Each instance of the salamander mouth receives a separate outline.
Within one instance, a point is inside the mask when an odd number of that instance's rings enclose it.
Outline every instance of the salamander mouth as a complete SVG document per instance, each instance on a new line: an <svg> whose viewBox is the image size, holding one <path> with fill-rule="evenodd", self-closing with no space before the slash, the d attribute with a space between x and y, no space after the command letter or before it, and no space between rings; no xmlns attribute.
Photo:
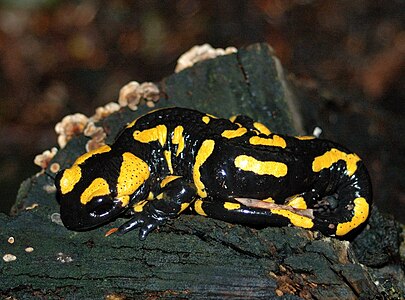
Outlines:
<svg viewBox="0 0 405 300"><path fill-rule="evenodd" d="M123 208L120 201L116 201L109 197L99 198L101 197L90 200L90 202L84 205L79 202L81 201L70 201L67 199L62 199L60 209L61 219L65 227L70 230L79 231L84 231L96 228L115 220L124 212L125 208Z"/></svg>

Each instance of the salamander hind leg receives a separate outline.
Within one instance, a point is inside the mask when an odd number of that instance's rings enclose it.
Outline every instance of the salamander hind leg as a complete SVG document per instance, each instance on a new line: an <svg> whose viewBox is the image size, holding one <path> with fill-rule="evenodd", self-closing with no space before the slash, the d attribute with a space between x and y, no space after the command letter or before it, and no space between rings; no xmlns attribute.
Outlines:
<svg viewBox="0 0 405 300"><path fill-rule="evenodd" d="M313 205L314 213L315 228L328 235L334 235L342 237L347 235L352 232L356 232L356 228L361 228L361 225L365 223L370 213L372 197L371 186L370 180L367 171L362 163L358 163L356 172L352 176L343 175L341 181L336 187L333 192L322 197Z"/></svg>
<svg viewBox="0 0 405 300"><path fill-rule="evenodd" d="M335 236L345 236L365 222L369 215L370 207L368 198L357 195L341 193L325 196L314 207L314 212L315 228L325 234Z"/></svg>

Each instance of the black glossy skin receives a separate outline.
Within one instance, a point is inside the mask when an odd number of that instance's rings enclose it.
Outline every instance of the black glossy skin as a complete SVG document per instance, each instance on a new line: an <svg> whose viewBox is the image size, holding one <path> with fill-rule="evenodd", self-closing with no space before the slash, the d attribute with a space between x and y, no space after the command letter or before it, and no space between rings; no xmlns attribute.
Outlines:
<svg viewBox="0 0 405 300"><path fill-rule="evenodd" d="M245 224L256 227L267 226L281 226L293 223L298 226L319 230L328 235L344 235L335 230L340 224L352 221L350 230L364 222L369 212L368 208L371 203L371 187L367 171L361 159L356 162L353 174L348 173L348 164L343 160L339 160L319 171L313 171L314 159L333 149L350 154L348 150L330 141L318 139L309 139L303 140L293 137L276 135L285 141L286 146L253 145L250 141L251 137L274 138L274 134L259 133L253 120L244 116L238 116L233 122L226 119L218 119L197 111L179 108L170 108L155 111L139 118L132 127L125 129L111 146L111 151L92 155L80 165L81 177L70 192L62 194L60 182L64 175L64 171L58 174L56 182L61 209L62 220L67 228L78 230L86 230L106 223L120 216L128 216L132 218L118 229L119 235L140 227L140 238L144 239L148 233L169 219L177 217L184 209L195 211L200 214L230 222ZM122 155L128 151L146 163L150 173L148 177L130 197L130 203L125 205L115 198L117 194L117 179L121 171ZM271 197L275 204L288 205L288 200L295 196L301 196L308 209L312 211L312 226L302 226L299 213L287 216L278 214L270 209L247 206L239 203L238 198L248 198L262 200ZM244 170L235 165L235 158L241 155L246 155L262 162L280 162L287 166L287 173L278 177ZM95 178L103 178L108 182L110 194L100 195L85 204L79 201L83 192ZM158 141L141 142L134 139L133 133L137 130L141 131L156 127L158 125L165 125L167 129L166 141L163 145ZM179 144L173 142L173 132L177 126L183 126L184 148L177 156ZM209 139L214 146L212 151L205 159L198 161L198 153L203 143ZM236 137L228 138L221 135L225 130L235 130L246 127L246 133ZM198 188L199 184L195 179L196 161L201 165L198 169L204 189ZM162 187L161 182L168 176L180 176ZM146 199L148 195L152 195L145 205L139 207L139 202ZM354 200L360 197L364 199L361 205L354 204ZM164 151L170 151L171 169ZM204 122L202 117L209 118L209 122ZM361 221L356 221L361 213ZM232 203L241 207L232 207Z"/></svg>

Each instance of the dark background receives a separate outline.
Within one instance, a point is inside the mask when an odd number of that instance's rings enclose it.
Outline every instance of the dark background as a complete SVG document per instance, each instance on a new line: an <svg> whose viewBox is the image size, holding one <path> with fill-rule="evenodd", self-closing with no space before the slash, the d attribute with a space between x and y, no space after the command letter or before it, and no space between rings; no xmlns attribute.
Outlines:
<svg viewBox="0 0 405 300"><path fill-rule="evenodd" d="M323 136L345 144L360 155L367 164L373 180L375 201L382 210L393 213L397 219L405 221L405 131L404 70L405 60L404 1L353 0L347 1L315 1L305 0L244 1L236 0L214 1L192 0L170 1L134 1L114 0L110 1L2 0L0 11L0 211L7 212L14 201L20 182L41 170L33 164L34 156L57 144L53 126L66 114L81 112L89 116L93 114L95 108L117 99L120 87L129 81L157 81L173 73L177 58L194 45L208 43L215 47L246 46L255 42L269 42L294 81L311 93L322 116Z"/></svg>

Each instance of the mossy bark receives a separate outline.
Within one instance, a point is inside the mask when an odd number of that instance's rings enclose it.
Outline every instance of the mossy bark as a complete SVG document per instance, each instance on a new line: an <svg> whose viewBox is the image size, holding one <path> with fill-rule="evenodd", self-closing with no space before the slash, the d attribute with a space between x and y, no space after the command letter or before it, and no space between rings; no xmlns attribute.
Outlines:
<svg viewBox="0 0 405 300"><path fill-rule="evenodd" d="M392 286L382 288L376 281L392 275L403 276L398 259L399 230L395 222L381 216L375 208L369 226L351 243L321 236L299 228L269 228L258 230L198 216L184 215L151 233L145 241L139 241L135 232L120 236L103 237L106 231L119 225L122 220L88 232L70 232L60 223L52 178L41 173L25 181L21 186L12 218L0 213L0 250L2 256L7 253L15 255L16 260L8 262L0 261L0 297L29 298L102 299L111 295L119 299L136 298L170 298L199 299L203 298L271 299L279 296L283 299L371 299L386 296L404 291L400 281L392 280ZM163 95L157 107L178 106L194 108L224 117L240 113L248 115L269 125L273 130L290 134L302 133L302 126L292 94L288 88L280 66L267 45L259 44L241 50L237 53L206 61L162 80L159 85ZM136 113L123 109L100 122L108 134L107 142L111 142L118 131L124 124L148 110L142 106ZM67 168L83 151L87 137L82 136L72 139L52 160ZM7 241L9 237L14 237L14 244ZM33 252L26 252L27 247L33 247ZM391 233L389 239L383 239L387 233ZM378 241L385 240L384 248Z"/></svg>

